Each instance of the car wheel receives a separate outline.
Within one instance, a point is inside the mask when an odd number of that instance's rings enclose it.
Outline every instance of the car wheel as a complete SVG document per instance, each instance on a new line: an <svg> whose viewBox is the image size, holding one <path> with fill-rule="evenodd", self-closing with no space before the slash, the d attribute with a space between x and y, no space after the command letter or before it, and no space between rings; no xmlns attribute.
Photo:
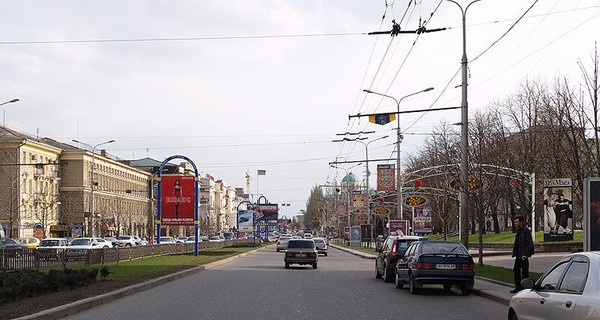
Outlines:
<svg viewBox="0 0 600 320"><path fill-rule="evenodd" d="M392 282L393 278L393 276L386 266L384 266L384 271L383 278L384 282L388 282L386 283Z"/></svg>
<svg viewBox="0 0 600 320"><path fill-rule="evenodd" d="M313 263L312 267L314 268L312 269L317 269L317 263L315 263L317 262Z"/></svg>
<svg viewBox="0 0 600 320"><path fill-rule="evenodd" d="M277 252L281 251L279 250L281 249L276 249Z"/></svg>
<svg viewBox="0 0 600 320"><path fill-rule="evenodd" d="M133 246L129 243L128 243L124 246L126 247L130 247Z"/></svg>
<svg viewBox="0 0 600 320"><path fill-rule="evenodd" d="M513 313L510 319L511 320L518 320L518 317L516 313Z"/></svg>
<svg viewBox="0 0 600 320"><path fill-rule="evenodd" d="M290 264L287 262L285 262L285 269L289 269L290 268Z"/></svg>
<svg viewBox="0 0 600 320"><path fill-rule="evenodd" d="M411 294L418 294L419 292L419 288L417 286L416 281L415 281L413 276L410 276L409 281L410 290Z"/></svg>
<svg viewBox="0 0 600 320"><path fill-rule="evenodd" d="M400 282L399 276L400 275L396 274L395 279L395 287L398 289L402 289L404 285L401 281Z"/></svg>
<svg viewBox="0 0 600 320"><path fill-rule="evenodd" d="M376 278L376 279L380 279L382 278L382 274L380 273L378 269L377 264L375 264Z"/></svg>
<svg viewBox="0 0 600 320"><path fill-rule="evenodd" d="M443 288L445 292L450 292L452 288L452 284L443 284Z"/></svg>
<svg viewBox="0 0 600 320"><path fill-rule="evenodd" d="M471 294L472 289L466 286L467 285L462 285L461 288L461 293L463 296L467 296Z"/></svg>

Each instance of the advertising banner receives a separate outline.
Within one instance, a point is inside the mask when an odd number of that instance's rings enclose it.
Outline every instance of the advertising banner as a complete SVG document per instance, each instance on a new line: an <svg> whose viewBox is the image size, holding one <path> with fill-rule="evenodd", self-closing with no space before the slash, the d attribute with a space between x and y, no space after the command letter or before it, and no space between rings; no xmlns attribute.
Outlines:
<svg viewBox="0 0 600 320"><path fill-rule="evenodd" d="M175 176L161 176L161 225L194 225L195 187L195 176Z"/></svg>
<svg viewBox="0 0 600 320"><path fill-rule="evenodd" d="M406 220L390 220L389 223L389 235L399 235L401 236L408 235L408 221Z"/></svg>
<svg viewBox="0 0 600 320"><path fill-rule="evenodd" d="M560 178L556 179L547 179L543 180L544 228L544 242L555 241L564 241L573 240L573 202L572 179L568 178Z"/></svg>
<svg viewBox="0 0 600 320"><path fill-rule="evenodd" d="M350 241L353 242L360 242L361 240L361 230L359 226L352 226L351 229Z"/></svg>
<svg viewBox="0 0 600 320"><path fill-rule="evenodd" d="M420 208L414 208L413 213L413 233L432 233L432 209L429 207L422 207Z"/></svg>
<svg viewBox="0 0 600 320"><path fill-rule="evenodd" d="M361 241L363 242L367 242L371 241L371 225L366 224L362 224L361 226L360 224L361 232Z"/></svg>
<svg viewBox="0 0 600 320"><path fill-rule="evenodd" d="M366 198L366 194L362 193L362 191L353 191L352 194L352 202L354 210L354 212L360 212L365 206Z"/></svg>
<svg viewBox="0 0 600 320"><path fill-rule="evenodd" d="M238 229L241 232L253 232L254 230L254 211L252 210L239 210L237 215L237 219Z"/></svg>
<svg viewBox="0 0 600 320"><path fill-rule="evenodd" d="M395 191L395 165L391 164L385 165L377 165L377 191Z"/></svg>
<svg viewBox="0 0 600 320"><path fill-rule="evenodd" d="M584 208L584 222L583 220L585 240L584 241L584 251L596 251L600 250L600 178L587 178L584 182L584 191L583 196Z"/></svg>

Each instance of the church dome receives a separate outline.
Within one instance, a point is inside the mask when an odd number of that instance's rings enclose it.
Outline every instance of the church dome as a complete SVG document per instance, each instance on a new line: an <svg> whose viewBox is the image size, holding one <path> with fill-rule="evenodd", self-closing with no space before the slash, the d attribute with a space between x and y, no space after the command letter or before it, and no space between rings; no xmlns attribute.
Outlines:
<svg viewBox="0 0 600 320"><path fill-rule="evenodd" d="M342 183L354 183L358 182L358 180L355 175L351 172L350 172L342 179Z"/></svg>

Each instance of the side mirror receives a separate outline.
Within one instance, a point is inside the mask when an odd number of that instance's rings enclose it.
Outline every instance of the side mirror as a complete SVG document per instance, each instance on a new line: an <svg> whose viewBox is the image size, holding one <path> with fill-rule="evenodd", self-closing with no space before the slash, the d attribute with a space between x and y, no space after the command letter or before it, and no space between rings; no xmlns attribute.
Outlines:
<svg viewBox="0 0 600 320"><path fill-rule="evenodd" d="M532 279L528 278L521 280L520 286L524 289L532 289L535 285L535 281Z"/></svg>

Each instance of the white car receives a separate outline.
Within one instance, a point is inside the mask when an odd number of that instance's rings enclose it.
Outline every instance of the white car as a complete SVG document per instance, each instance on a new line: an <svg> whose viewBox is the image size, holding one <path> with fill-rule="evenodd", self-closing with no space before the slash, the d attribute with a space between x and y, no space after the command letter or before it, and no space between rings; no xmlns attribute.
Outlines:
<svg viewBox="0 0 600 320"><path fill-rule="evenodd" d="M69 243L68 239L64 238L47 238L41 240L40 243L36 249L36 256L40 259L56 259L60 260L62 258L65 251L68 247Z"/></svg>
<svg viewBox="0 0 600 320"><path fill-rule="evenodd" d="M208 242L222 242L225 240L220 238L222 237L217 236L213 236L209 238Z"/></svg>
<svg viewBox="0 0 600 320"><path fill-rule="evenodd" d="M174 244L179 243L176 240L176 238L169 236L161 236L160 239L160 244Z"/></svg>
<svg viewBox="0 0 600 320"><path fill-rule="evenodd" d="M93 238L89 238L83 237L85 238L77 238L73 239L66 250L66 255L67 259L82 259L86 258L89 253L88 250L98 250L102 248L98 242Z"/></svg>
<svg viewBox="0 0 600 320"><path fill-rule="evenodd" d="M111 241L103 239L104 238L94 238L99 244L101 247L106 249L113 248L113 245Z"/></svg>
<svg viewBox="0 0 600 320"><path fill-rule="evenodd" d="M515 320L540 319L550 320L555 319L575 319L579 320L590 319L599 319L600 315L600 251L573 253L559 260L535 282L531 279L525 279L520 283L524 289L514 295L511 299L508 311L508 319Z"/></svg>
<svg viewBox="0 0 600 320"><path fill-rule="evenodd" d="M119 247L129 247L136 246L137 244L136 240L133 236L125 235L121 235L117 237L117 242L118 240Z"/></svg>

